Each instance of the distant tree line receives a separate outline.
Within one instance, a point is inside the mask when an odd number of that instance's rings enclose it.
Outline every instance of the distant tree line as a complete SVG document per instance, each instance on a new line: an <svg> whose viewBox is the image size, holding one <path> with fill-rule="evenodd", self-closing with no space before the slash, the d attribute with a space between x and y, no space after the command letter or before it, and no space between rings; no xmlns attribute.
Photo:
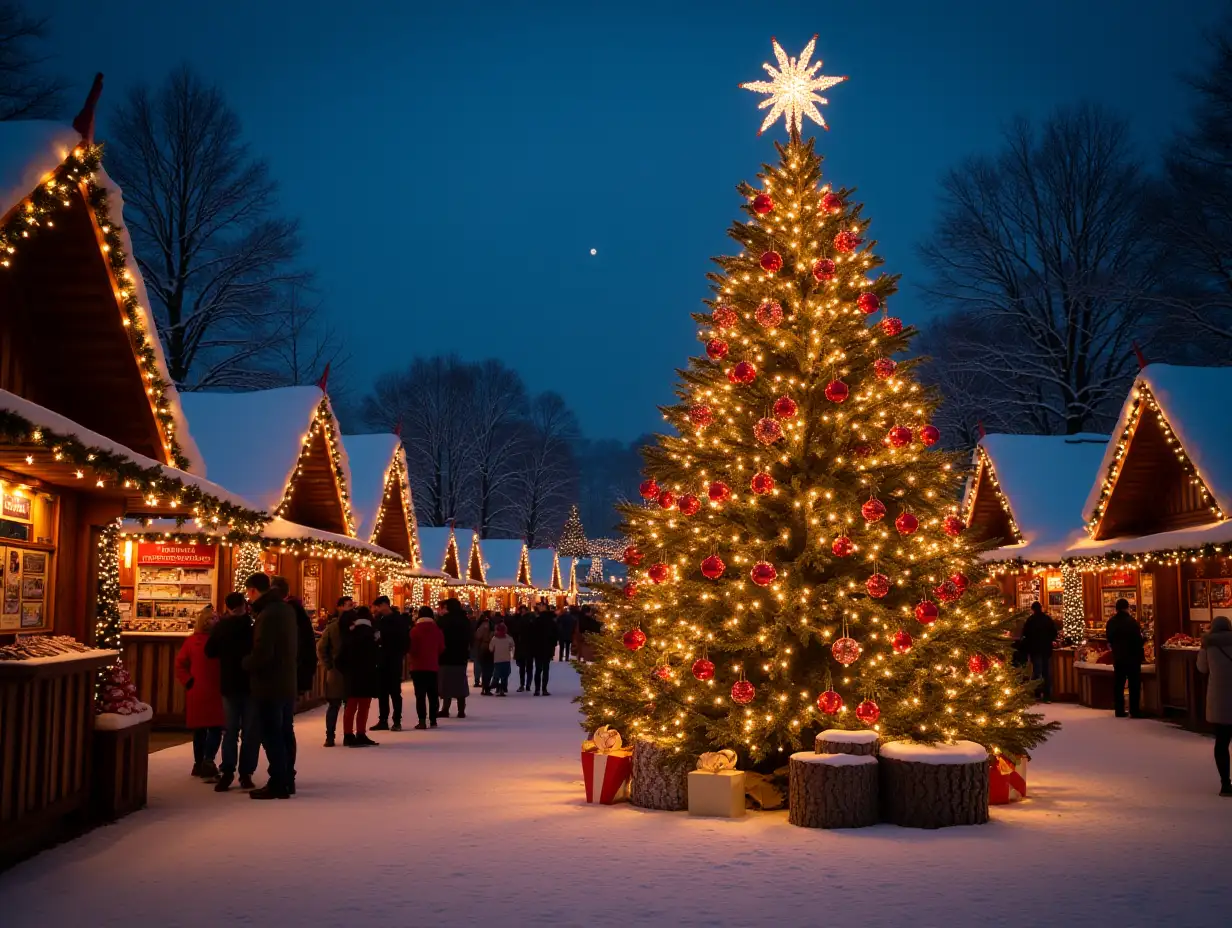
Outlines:
<svg viewBox="0 0 1232 928"><path fill-rule="evenodd" d="M1068 433L1110 430L1141 358L1152 362L1227 365L1232 347L1232 33L1226 24L1211 40L1212 61L1206 73L1192 80L1193 108L1190 122L1164 145L1162 168L1154 171L1133 151L1127 120L1091 104L1062 108L1036 126L1022 119L1012 124L997 155L969 159L944 176L935 228L919 249L930 275L921 289L938 312L918 345L930 359L924 373L947 397L938 422L955 445L971 445L981 424L989 431Z"/></svg>

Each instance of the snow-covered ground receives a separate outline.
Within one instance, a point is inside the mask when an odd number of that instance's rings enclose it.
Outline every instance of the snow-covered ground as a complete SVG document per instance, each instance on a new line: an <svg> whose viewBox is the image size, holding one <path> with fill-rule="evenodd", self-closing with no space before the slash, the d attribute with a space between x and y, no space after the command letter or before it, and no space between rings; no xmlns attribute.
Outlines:
<svg viewBox="0 0 1232 928"><path fill-rule="evenodd" d="M843 833L790 827L785 812L752 814L743 821L702 820L630 807L591 807L582 800L574 674L557 663L552 698L472 699L472 718L443 720L438 731L376 734L383 746L364 750L321 748L322 711L298 717L300 796L285 802L252 802L241 792L219 795L187 775L192 761L187 744L151 756L150 808L0 874L0 923L9 928L32 926L281 926L762 925L1227 925L1232 894L1226 874L1232 858L1232 800L1218 798L1209 740L1150 721L1123 720L1071 706L1050 707L1065 729L1038 753L1029 770L1030 802L994 808L990 825L923 833L886 826Z"/></svg>

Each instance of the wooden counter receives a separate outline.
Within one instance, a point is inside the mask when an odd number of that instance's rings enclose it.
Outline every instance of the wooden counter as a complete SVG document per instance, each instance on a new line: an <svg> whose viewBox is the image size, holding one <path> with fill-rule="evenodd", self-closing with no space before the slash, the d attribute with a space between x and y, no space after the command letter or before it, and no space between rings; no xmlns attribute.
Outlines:
<svg viewBox="0 0 1232 928"><path fill-rule="evenodd" d="M1115 705L1113 665L1076 663L1075 667L1078 678L1080 704L1092 708L1112 711ZM1142 665L1141 680L1140 711L1145 715L1158 716L1162 714L1160 698L1160 684L1156 665Z"/></svg>
<svg viewBox="0 0 1232 928"><path fill-rule="evenodd" d="M57 657L26 661L0 661L0 870L85 828L92 789L92 748L95 684L98 670L114 659L117 652L96 650Z"/></svg>
<svg viewBox="0 0 1232 928"><path fill-rule="evenodd" d="M1074 656L1075 652L1073 648L1059 648L1053 650L1051 661L1052 688L1052 700L1057 701L1076 701L1079 695L1078 677L1074 665Z"/></svg>
<svg viewBox="0 0 1232 928"><path fill-rule="evenodd" d="M175 680L175 660L180 648L188 636L189 632L125 632L122 636L122 658L137 688L139 699L153 708L152 728L157 729L184 729L186 721L185 689Z"/></svg>
<svg viewBox="0 0 1232 928"><path fill-rule="evenodd" d="M1188 728L1195 731L1206 732L1212 729L1205 716L1207 677L1197 671L1196 662L1199 649L1159 648L1159 657L1161 701L1164 714L1177 718Z"/></svg>

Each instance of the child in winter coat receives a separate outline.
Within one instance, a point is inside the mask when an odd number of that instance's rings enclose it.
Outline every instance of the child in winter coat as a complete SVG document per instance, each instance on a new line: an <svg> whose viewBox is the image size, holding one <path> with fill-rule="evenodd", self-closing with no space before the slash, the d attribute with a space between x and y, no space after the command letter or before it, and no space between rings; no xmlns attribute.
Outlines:
<svg viewBox="0 0 1232 928"><path fill-rule="evenodd" d="M206 647L213 627L217 619L212 606L206 605L195 619L194 631L184 642L175 661L176 678L186 690L186 724L193 732L194 763L191 775L208 780L216 778L219 773L215 760L221 741L226 721L221 692L221 667L219 659L206 656Z"/></svg>
<svg viewBox="0 0 1232 928"><path fill-rule="evenodd" d="M509 679L515 648L513 639L508 633L508 629L504 622L499 622L488 646L493 658L493 671L495 679L496 696L507 697Z"/></svg>

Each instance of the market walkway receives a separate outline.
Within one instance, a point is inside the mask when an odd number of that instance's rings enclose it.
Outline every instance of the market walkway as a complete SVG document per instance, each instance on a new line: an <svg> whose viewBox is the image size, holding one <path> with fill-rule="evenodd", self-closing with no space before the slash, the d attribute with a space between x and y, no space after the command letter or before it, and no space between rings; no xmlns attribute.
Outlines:
<svg viewBox="0 0 1232 928"><path fill-rule="evenodd" d="M1209 741L1150 721L1121 720L1073 707L1052 707L1066 729L1040 752L1029 773L1033 801L995 809L992 825L924 834L885 826L854 832L821 832L790 827L783 812L752 816L741 822L693 820L684 815L586 806L581 800L574 674L562 667L551 698L474 699L472 719L443 721L438 732L381 733L382 747L358 751L320 748L321 712L301 716L300 796L288 802L255 803L239 792L219 796L187 775L192 760L187 744L151 757L151 808L0 875L0 923L7 928L42 926L303 926L600 925L1009 924L1226 925L1232 845L1232 801L1218 799Z"/></svg>

